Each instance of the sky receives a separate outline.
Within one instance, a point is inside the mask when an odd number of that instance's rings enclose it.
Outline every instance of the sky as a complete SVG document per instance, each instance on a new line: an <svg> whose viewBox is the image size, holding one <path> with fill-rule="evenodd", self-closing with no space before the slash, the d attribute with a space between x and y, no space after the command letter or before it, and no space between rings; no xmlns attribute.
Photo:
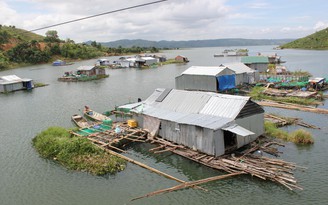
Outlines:
<svg viewBox="0 0 328 205"><path fill-rule="evenodd" d="M79 42L91 41L106 42L124 39L142 39L155 41L166 40L197 40L231 38L268 39L301 38L328 27L328 4L326 0L209 0L168 0L154 4L123 11L100 16L84 20L37 31L34 32L43 36L49 30L56 30L61 40L69 39ZM0 0L0 25L12 25L27 30L32 30L98 14L122 9L152 2L157 0L91 0L87 1L81 0Z"/></svg>

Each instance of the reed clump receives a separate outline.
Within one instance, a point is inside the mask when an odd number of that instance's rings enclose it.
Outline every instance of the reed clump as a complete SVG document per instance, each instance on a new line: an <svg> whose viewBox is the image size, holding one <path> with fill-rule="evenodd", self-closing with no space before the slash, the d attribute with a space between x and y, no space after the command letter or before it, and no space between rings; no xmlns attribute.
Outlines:
<svg viewBox="0 0 328 205"><path fill-rule="evenodd" d="M279 129L274 123L267 121L265 121L265 134L269 136L275 137L283 140L293 142L296 144L313 144L314 142L314 140L311 134L303 129L300 129L289 133L286 131Z"/></svg>
<svg viewBox="0 0 328 205"><path fill-rule="evenodd" d="M313 144L314 142L314 138L313 140L312 134L307 131L303 129L299 129L301 130L297 130L291 133L290 133L289 137L289 141L291 141L298 144Z"/></svg>
<svg viewBox="0 0 328 205"><path fill-rule="evenodd" d="M108 173L112 174L125 169L126 161L120 158L111 155L105 152L101 149L92 144L89 140L71 135L67 129L59 127L51 127L43 131L33 138L32 143L35 148L42 157L49 159L54 160L61 164L68 169L80 171L85 171L95 175L103 175Z"/></svg>

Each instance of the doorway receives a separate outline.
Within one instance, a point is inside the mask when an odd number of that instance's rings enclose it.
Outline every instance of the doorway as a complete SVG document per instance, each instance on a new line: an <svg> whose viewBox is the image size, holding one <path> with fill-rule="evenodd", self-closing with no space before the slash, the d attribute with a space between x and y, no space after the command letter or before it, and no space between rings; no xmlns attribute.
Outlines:
<svg viewBox="0 0 328 205"><path fill-rule="evenodd" d="M224 131L224 142L225 150L225 154L229 153L237 149L237 138L236 134L229 131Z"/></svg>

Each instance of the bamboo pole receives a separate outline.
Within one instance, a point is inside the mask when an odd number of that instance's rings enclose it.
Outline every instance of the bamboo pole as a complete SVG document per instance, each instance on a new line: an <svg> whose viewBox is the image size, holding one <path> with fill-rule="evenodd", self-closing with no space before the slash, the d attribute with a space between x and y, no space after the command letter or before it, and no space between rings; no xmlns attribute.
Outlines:
<svg viewBox="0 0 328 205"><path fill-rule="evenodd" d="M97 146L107 152L113 155L121 158L129 162L133 163L151 171L156 173L165 177L176 181L181 183L185 183L186 182L170 175L153 168L147 165L137 161L125 156L115 152L114 151L103 148L103 147L96 144L96 146ZM197 187L195 188L201 189L205 191L207 191L207 190L201 187Z"/></svg>
<svg viewBox="0 0 328 205"><path fill-rule="evenodd" d="M139 199L148 197L164 193L169 192L175 191L177 190L186 188L201 184L209 182L223 179L234 176L242 174L244 174L244 172L239 172L235 173L229 174L217 176L208 178L195 181L191 182L185 182L181 184L172 187L152 192L142 196L138 197L135 198L130 201L133 201Z"/></svg>

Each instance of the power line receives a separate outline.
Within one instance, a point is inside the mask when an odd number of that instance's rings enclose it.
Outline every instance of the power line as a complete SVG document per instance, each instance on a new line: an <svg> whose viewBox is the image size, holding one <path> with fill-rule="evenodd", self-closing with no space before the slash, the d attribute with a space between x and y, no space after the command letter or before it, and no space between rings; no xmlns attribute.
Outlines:
<svg viewBox="0 0 328 205"><path fill-rule="evenodd" d="M113 13L115 13L119 12L136 8L141 7L142 7L154 4L163 2L169 0L158 0L160 1L156 1L142 4L133 6L120 9L115 10L102 13L85 17L77 19L64 22L43 27L31 30L28 31L32 32L49 28L57 26L71 23L84 20L87 19L96 17Z"/></svg>

